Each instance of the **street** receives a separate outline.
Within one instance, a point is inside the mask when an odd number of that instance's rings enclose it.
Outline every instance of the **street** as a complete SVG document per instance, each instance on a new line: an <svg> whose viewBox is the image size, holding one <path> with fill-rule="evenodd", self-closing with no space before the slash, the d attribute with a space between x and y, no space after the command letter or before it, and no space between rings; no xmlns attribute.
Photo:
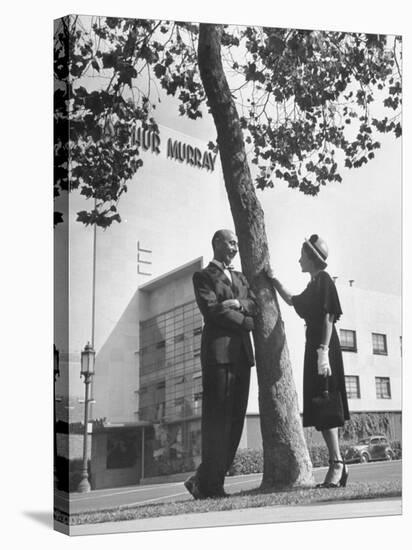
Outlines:
<svg viewBox="0 0 412 550"><path fill-rule="evenodd" d="M151 485L141 485L92 491L88 493L72 493L69 498L66 493L56 491L55 507L61 510L66 510L70 507L70 513L100 510L124 506L139 505L162 502L179 501L187 500L192 498L185 489L182 482L175 482ZM363 464L349 464L349 475L348 484L359 482L400 480L402 476L402 461L394 461L390 462L379 462ZM230 477L226 477L225 488L226 492L232 494L259 487L262 474L250 474L250 475ZM314 472L315 481L319 483L323 480L326 468L316 468Z"/></svg>

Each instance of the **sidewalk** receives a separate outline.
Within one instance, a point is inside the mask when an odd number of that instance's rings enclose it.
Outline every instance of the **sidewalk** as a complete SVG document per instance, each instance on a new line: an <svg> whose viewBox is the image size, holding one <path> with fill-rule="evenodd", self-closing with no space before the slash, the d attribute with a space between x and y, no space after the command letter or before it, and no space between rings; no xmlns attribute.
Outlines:
<svg viewBox="0 0 412 550"><path fill-rule="evenodd" d="M402 511L401 498L391 498L378 500L363 500L304 505L276 506L204 513L188 514L177 516L172 516L116 522L70 526L70 534L74 536L97 534L118 533L178 529L231 526L272 523L318 520L400 515Z"/></svg>

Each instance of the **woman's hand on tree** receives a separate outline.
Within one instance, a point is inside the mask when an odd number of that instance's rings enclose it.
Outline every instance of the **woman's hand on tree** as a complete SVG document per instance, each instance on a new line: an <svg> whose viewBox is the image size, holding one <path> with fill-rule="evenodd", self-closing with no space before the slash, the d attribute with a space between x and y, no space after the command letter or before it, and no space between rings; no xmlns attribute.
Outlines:
<svg viewBox="0 0 412 550"><path fill-rule="evenodd" d="M274 279L274 274L272 269L269 263L267 264L266 264L263 270L266 276L270 279Z"/></svg>

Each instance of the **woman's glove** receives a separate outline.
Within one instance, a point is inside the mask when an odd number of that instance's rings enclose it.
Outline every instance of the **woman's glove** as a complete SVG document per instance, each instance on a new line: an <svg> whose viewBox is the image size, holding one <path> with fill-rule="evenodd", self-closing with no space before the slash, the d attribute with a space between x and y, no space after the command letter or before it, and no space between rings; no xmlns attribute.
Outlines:
<svg viewBox="0 0 412 550"><path fill-rule="evenodd" d="M222 302L222 305L223 307L232 309L239 310L241 306L240 307L240 302L236 299L227 299Z"/></svg>
<svg viewBox="0 0 412 550"><path fill-rule="evenodd" d="M328 347L321 347L317 349L318 358L317 363L318 370L318 374L322 376L329 376L333 373L331 373L331 369L329 361L328 351L329 351Z"/></svg>

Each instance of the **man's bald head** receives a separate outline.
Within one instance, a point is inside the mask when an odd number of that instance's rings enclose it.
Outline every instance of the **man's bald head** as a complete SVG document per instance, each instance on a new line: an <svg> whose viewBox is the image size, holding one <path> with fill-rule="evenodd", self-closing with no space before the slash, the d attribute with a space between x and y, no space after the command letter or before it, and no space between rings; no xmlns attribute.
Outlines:
<svg viewBox="0 0 412 550"><path fill-rule="evenodd" d="M221 229L216 231L212 238L212 246L213 250L215 250L216 242L218 241L231 240L232 238L236 239L236 235L231 230L227 229Z"/></svg>

